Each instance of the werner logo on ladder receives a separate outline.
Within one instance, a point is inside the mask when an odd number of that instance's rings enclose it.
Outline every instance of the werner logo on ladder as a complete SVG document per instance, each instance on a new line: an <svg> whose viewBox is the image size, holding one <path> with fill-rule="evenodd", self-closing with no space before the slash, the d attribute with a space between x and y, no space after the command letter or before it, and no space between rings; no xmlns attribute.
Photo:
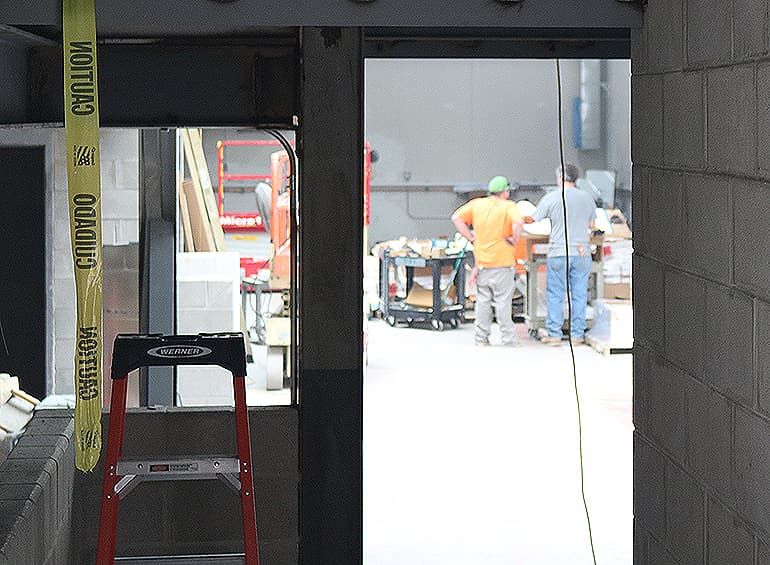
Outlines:
<svg viewBox="0 0 770 565"><path fill-rule="evenodd" d="M255 502L249 426L245 392L246 363L242 333L222 333L181 336L139 335L117 335L114 346L111 372L113 381L97 553L97 565L111 565L115 563L198 563L259 565ZM151 459L129 459L123 457L124 430L128 373L138 368L149 366L218 365L232 372L235 404L235 421L238 457L211 455L179 457L155 457ZM140 482L156 481L205 480L220 479L240 494L244 540L244 554L125 557L114 557L119 504Z"/></svg>

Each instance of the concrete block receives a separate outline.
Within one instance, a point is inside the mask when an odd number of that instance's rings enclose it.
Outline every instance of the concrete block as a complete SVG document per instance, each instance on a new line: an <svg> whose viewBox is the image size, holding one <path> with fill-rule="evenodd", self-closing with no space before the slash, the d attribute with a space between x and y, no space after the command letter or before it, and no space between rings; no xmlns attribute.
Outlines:
<svg viewBox="0 0 770 565"><path fill-rule="evenodd" d="M59 159L57 154L54 165L54 192L57 193L66 194L67 190L67 171L66 164L63 159L63 154L61 159Z"/></svg>
<svg viewBox="0 0 770 565"><path fill-rule="evenodd" d="M665 277L665 347L666 355L681 367L686 367L691 374L702 375L704 367L704 330L706 325L705 316L705 287L703 281L676 271L668 270Z"/></svg>
<svg viewBox="0 0 770 565"><path fill-rule="evenodd" d="M761 95L757 95L757 126L758 132L763 132L763 134L758 136L758 167L766 177L770 173L770 141L764 132L770 131L770 100L767 96ZM764 63L757 66L757 93L765 93L770 91L770 64Z"/></svg>
<svg viewBox="0 0 770 565"><path fill-rule="evenodd" d="M127 159L137 159L139 150L138 145L138 130L134 129L100 128L100 150L102 159L110 160Z"/></svg>
<svg viewBox="0 0 770 565"><path fill-rule="evenodd" d="M770 262L765 260L770 242L770 224L767 220L770 215L770 184L766 183L734 179L733 184L734 216L734 254L733 258L734 280L737 285L748 290L760 297L770 300Z"/></svg>
<svg viewBox="0 0 770 565"><path fill-rule="evenodd" d="M102 219L102 241L104 246L115 246L119 244L118 238L119 220L113 219Z"/></svg>
<svg viewBox="0 0 770 565"><path fill-rule="evenodd" d="M632 169L632 224L635 226L646 226L647 198L649 188L649 180L650 174L648 170L641 166L634 165ZM634 235L633 242L635 255L643 255L648 253L645 230L641 229L636 229Z"/></svg>
<svg viewBox="0 0 770 565"><path fill-rule="evenodd" d="M753 407L753 387L754 375L753 350L753 303L749 297L739 292L708 282L706 289L706 328L705 353L706 361L705 380L728 397L746 406Z"/></svg>
<svg viewBox="0 0 770 565"><path fill-rule="evenodd" d="M69 205L68 194L66 190L55 190L53 196L53 211L54 219L61 220L69 219Z"/></svg>
<svg viewBox="0 0 770 565"><path fill-rule="evenodd" d="M666 510L665 505L666 463L664 456L643 438L638 433L634 433L634 456L633 463L634 467L633 478L634 482L633 495L634 516L637 523L659 539L664 539L666 530Z"/></svg>
<svg viewBox="0 0 770 565"><path fill-rule="evenodd" d="M103 191L102 198L102 217L105 219L131 219L136 220L138 217L138 192L119 190Z"/></svg>
<svg viewBox="0 0 770 565"><path fill-rule="evenodd" d="M730 283L731 259L732 217L730 209L730 188L728 180L723 177L687 174L685 178L684 187L684 256L685 264L691 269L726 284Z"/></svg>
<svg viewBox="0 0 770 565"><path fill-rule="evenodd" d="M666 165L691 169L701 169L705 166L704 127L703 75L699 72L665 74L663 85L664 107L664 159Z"/></svg>
<svg viewBox="0 0 770 565"><path fill-rule="evenodd" d="M663 162L663 80L661 76L649 75L632 76L632 155L634 164L645 164L658 165Z"/></svg>
<svg viewBox="0 0 770 565"><path fill-rule="evenodd" d="M240 281L240 255L235 252L216 253L212 252L202 252L198 253L177 253L178 280L182 281L189 280L229 280L238 285Z"/></svg>
<svg viewBox="0 0 770 565"><path fill-rule="evenodd" d="M650 377L647 384L649 425L650 436L662 447L666 450L678 461L683 463L685 459L686 438L684 425L686 410L685 392L688 379L683 373L660 358L653 357L650 361Z"/></svg>
<svg viewBox="0 0 770 565"><path fill-rule="evenodd" d="M658 541L650 538L650 542L648 556L648 560L644 562L647 565L680 565L674 559Z"/></svg>
<svg viewBox="0 0 770 565"><path fill-rule="evenodd" d="M137 159L126 159L124 160L118 160L115 162L116 182L117 189L138 191L138 186L139 164Z"/></svg>
<svg viewBox="0 0 770 565"><path fill-rule="evenodd" d="M59 497L60 485L57 476L52 483L53 495L55 502L51 507L44 503L45 496L51 493L44 493L39 485L6 485L5 493L0 489L0 500L8 500L15 496L19 500L29 500L33 504L29 510L35 521L41 522L40 526L44 532L56 532L59 523L58 518L60 513L59 504ZM47 555L53 549L54 535L45 535L40 541L44 545L43 553ZM29 459L42 467L46 461L45 457ZM20 454L17 446L11 453L11 457L25 457L25 454ZM46 448L27 448L27 451L32 450L41 451ZM27 493L25 497L20 497L25 492Z"/></svg>
<svg viewBox="0 0 770 565"><path fill-rule="evenodd" d="M646 222L646 242L649 255L673 265L678 265L682 259L683 245L683 179L681 174L665 171L656 170L651 171L647 201Z"/></svg>
<svg viewBox="0 0 770 565"><path fill-rule="evenodd" d="M229 406L234 404L232 381L232 375L223 368L210 366L192 367L178 367L177 390L181 406Z"/></svg>
<svg viewBox="0 0 770 565"><path fill-rule="evenodd" d="M758 396L759 408L765 415L770 416L770 303L760 301L756 301L754 317L756 342L755 349L757 353L756 369L758 384Z"/></svg>
<svg viewBox="0 0 770 565"><path fill-rule="evenodd" d="M76 316L75 308L60 307L62 308L54 308L54 320L55 334L57 338L73 339L75 338Z"/></svg>
<svg viewBox="0 0 770 565"><path fill-rule="evenodd" d="M754 413L736 407L734 424L735 428L734 455L734 498L736 509L742 516L766 531L770 531L770 489L766 489L767 479L770 474L770 423Z"/></svg>
<svg viewBox="0 0 770 565"><path fill-rule="evenodd" d="M56 340L56 346L55 359L56 357L55 368L61 368L74 367L75 338L70 339L58 338Z"/></svg>
<svg viewBox="0 0 770 565"><path fill-rule="evenodd" d="M707 74L707 127L708 164L709 168L723 172L733 172L754 174L757 168L756 155L757 142L756 137L757 101L753 66L735 66L710 70Z"/></svg>
<svg viewBox="0 0 770 565"><path fill-rule="evenodd" d="M109 160L101 159L100 164L100 179L102 192L111 191L117 188L116 184L115 163L113 160Z"/></svg>
<svg viewBox="0 0 770 565"><path fill-rule="evenodd" d="M650 410L648 384L652 378L652 362L653 354L641 346L636 338L635 341L635 351L633 357L633 392L632 407L633 411L632 415L634 428L638 432L646 435L650 434L648 417Z"/></svg>
<svg viewBox="0 0 770 565"><path fill-rule="evenodd" d="M179 333L220 332L240 331L240 317L236 318L237 311L222 309L205 309L203 310L180 310L178 313L178 329Z"/></svg>
<svg viewBox="0 0 770 565"><path fill-rule="evenodd" d="M757 565L770 565L770 544L766 542L760 541L758 542L757 553L757 559L756 561Z"/></svg>
<svg viewBox="0 0 770 565"><path fill-rule="evenodd" d="M125 220L121 220L118 225L116 243L118 245L128 245L134 243L138 243L139 239L139 224L138 220L130 219Z"/></svg>
<svg viewBox="0 0 770 565"><path fill-rule="evenodd" d="M687 57L689 66L715 65L730 62L732 53L731 7L730 2L713 2L709 0L687 0L687 15L686 19L687 33Z"/></svg>
<svg viewBox="0 0 770 565"><path fill-rule="evenodd" d="M663 349L664 339L664 301L660 299L664 296L664 270L661 264L635 255L633 259L633 278L635 282L633 286L634 304L638 305L634 313L634 340L642 344L649 344L659 349Z"/></svg>
<svg viewBox="0 0 770 565"><path fill-rule="evenodd" d="M27 563L31 564L42 563L44 559L44 548L42 543L37 543L45 537L42 520L38 519L39 515L35 514L34 503L30 501L11 500L9 501L0 501L0 514L8 517L13 522L7 526L4 519L0 524L0 540L9 541L8 545L18 547L3 547L4 552L7 551L6 556L10 563L19 564Z"/></svg>
<svg viewBox="0 0 770 565"><path fill-rule="evenodd" d="M683 565L702 565L704 552L704 493L694 480L689 477L679 468L669 462L666 471L666 500L667 546L672 555Z"/></svg>
<svg viewBox="0 0 770 565"><path fill-rule="evenodd" d="M694 379L688 379L686 390L687 406L687 416L683 424L686 428L687 438L687 459L691 468L706 483L726 496L731 496L731 461L729 455L732 451L732 437L731 433L732 411L729 401L705 385Z"/></svg>
<svg viewBox="0 0 770 565"><path fill-rule="evenodd" d="M208 281L206 284L206 301L209 308L237 309L240 303L240 296L239 287L233 284L229 281Z"/></svg>
<svg viewBox="0 0 770 565"><path fill-rule="evenodd" d="M53 242L55 251L68 251L70 248L70 226L68 217L66 217L54 220L54 225Z"/></svg>
<svg viewBox="0 0 770 565"><path fill-rule="evenodd" d="M207 285L205 281L179 281L177 288L177 300L179 311L196 308L205 308L206 304L206 295Z"/></svg>
<svg viewBox="0 0 770 565"><path fill-rule="evenodd" d="M634 519L633 540L633 565L646 565L648 562L648 553L649 535L643 527L639 525L638 521Z"/></svg>
<svg viewBox="0 0 770 565"><path fill-rule="evenodd" d="M54 253L54 279L65 278L73 273L73 262L71 253L68 253L63 251Z"/></svg>
<svg viewBox="0 0 770 565"><path fill-rule="evenodd" d="M72 367L57 367L54 372L54 394L65 395L74 393L74 362Z"/></svg>
<svg viewBox="0 0 770 565"><path fill-rule="evenodd" d="M647 31L647 43L648 47L647 72L655 72L677 70L682 68L684 52L683 45L684 32L683 27L683 2L667 0L651 0L648 5L645 15L645 20Z"/></svg>
<svg viewBox="0 0 770 565"><path fill-rule="evenodd" d="M708 555L707 562L716 564L721 563L741 564L752 565L754 555L754 545L753 536L744 522L728 509L714 499L708 499L708 544L707 551Z"/></svg>
<svg viewBox="0 0 770 565"><path fill-rule="evenodd" d="M765 37L767 26L767 0L733 0L733 49L734 59L738 61L758 57L767 53L767 47L765 41Z"/></svg>

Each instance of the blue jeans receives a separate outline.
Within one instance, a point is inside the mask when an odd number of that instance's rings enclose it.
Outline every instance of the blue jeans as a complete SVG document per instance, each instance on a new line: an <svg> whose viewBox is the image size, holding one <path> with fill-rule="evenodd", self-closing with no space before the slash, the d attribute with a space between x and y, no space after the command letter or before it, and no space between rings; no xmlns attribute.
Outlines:
<svg viewBox="0 0 770 565"><path fill-rule="evenodd" d="M562 337L563 315L563 305L566 292L566 257L547 257L547 314L546 329L549 336ZM587 291L588 279L592 261L590 256L584 256L570 255L569 260L569 276L571 295L572 319L572 338L582 338L586 327L585 313L587 302Z"/></svg>

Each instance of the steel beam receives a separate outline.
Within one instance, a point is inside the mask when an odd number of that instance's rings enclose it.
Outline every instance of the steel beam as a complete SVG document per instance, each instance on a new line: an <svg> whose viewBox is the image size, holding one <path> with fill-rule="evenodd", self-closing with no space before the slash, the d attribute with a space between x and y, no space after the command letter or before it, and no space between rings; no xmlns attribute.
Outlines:
<svg viewBox="0 0 770 565"><path fill-rule="evenodd" d="M298 146L300 166L299 220L299 339L300 509L300 561L301 565L362 563L362 526L363 290L363 73L362 34L359 28L305 28L302 33L303 65L301 77L302 107Z"/></svg>
<svg viewBox="0 0 770 565"><path fill-rule="evenodd" d="M176 130L140 129L139 182L140 259L139 270L140 287L139 324L141 333L176 334L176 254L177 190L176 169L177 147ZM140 405L145 406L173 406L175 398L175 382L176 372L174 367L152 367L140 369Z"/></svg>
<svg viewBox="0 0 770 565"><path fill-rule="evenodd" d="M366 30L365 55L369 58L493 58L497 59L524 58L555 58L630 59L630 33L628 29L490 29L486 30L462 29L450 29L439 32L429 29L402 29L379 28Z"/></svg>
<svg viewBox="0 0 770 565"><path fill-rule="evenodd" d="M98 0L97 5L97 31L104 37L154 37L215 35L219 36L250 35L266 27L315 26L458 27L601 27L624 28L641 27L641 8L634 2L611 0L526 0L519 2L500 0L400 0L320 0L304 2L290 2L275 0L222 2L217 0L187 0L183 2L159 2L155 0ZM0 22L12 25L60 27L61 0L27 0L23 2L7 2L0 4Z"/></svg>
<svg viewBox="0 0 770 565"><path fill-rule="evenodd" d="M157 44L108 44L99 46L99 85L101 126L110 127L242 126L251 125L290 127L297 112L296 70L298 65L295 47L259 47L244 45L186 45L161 43ZM30 52L27 122L34 123L60 122L63 118L62 75L61 53L59 48L35 48Z"/></svg>

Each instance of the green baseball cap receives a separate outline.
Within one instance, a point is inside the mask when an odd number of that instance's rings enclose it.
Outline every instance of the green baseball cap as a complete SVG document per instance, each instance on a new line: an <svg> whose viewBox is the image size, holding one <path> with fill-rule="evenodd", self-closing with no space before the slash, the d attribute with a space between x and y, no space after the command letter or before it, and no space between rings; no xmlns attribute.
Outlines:
<svg viewBox="0 0 770 565"><path fill-rule="evenodd" d="M489 193L499 193L510 189L510 185L506 177L500 176L496 176L489 181L488 185L488 189Z"/></svg>

